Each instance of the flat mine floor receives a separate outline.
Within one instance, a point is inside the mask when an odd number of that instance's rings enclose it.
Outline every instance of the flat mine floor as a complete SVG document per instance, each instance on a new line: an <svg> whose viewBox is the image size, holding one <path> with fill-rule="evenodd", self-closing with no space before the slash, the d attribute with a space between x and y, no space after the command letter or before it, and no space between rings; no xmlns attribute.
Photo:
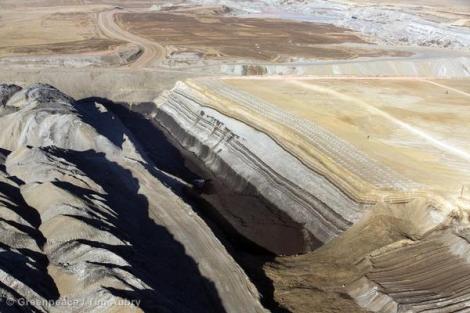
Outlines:
<svg viewBox="0 0 470 313"><path fill-rule="evenodd" d="M338 172L339 176L353 177L356 182L366 182L377 188L385 190L406 190L410 192L424 189L459 196L470 182L470 173L468 163L470 159L470 142L468 138L470 111L462 109L469 105L468 80L437 80L394 78L369 78L359 79L343 78L327 79L298 77L294 78L261 78L196 80L192 82L207 94L223 101L215 102L218 109L230 115L243 120L267 132L285 144L301 158L310 159L323 155L322 163Z"/></svg>
<svg viewBox="0 0 470 313"><path fill-rule="evenodd" d="M290 57L303 58L328 59L347 59L361 57L396 56L407 56L405 52L381 50L375 47L361 48L348 46L347 44L367 43L355 33L347 29L325 24L292 21L273 19L255 19L217 16L213 15L194 15L155 12L151 13L125 13L117 15L117 23L124 29L130 32L159 43L167 48L170 58L182 53L195 53L206 59L219 59L223 58L259 60L264 61L288 61Z"/></svg>

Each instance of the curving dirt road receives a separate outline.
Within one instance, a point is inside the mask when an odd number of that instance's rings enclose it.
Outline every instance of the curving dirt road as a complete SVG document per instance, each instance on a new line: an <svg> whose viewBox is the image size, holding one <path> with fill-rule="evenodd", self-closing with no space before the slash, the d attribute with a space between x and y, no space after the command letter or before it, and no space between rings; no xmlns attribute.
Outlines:
<svg viewBox="0 0 470 313"><path fill-rule="evenodd" d="M126 66L130 68L145 68L151 65L155 60L164 58L165 54L165 48L159 44L126 31L116 24L114 16L116 13L129 12L129 11L114 9L112 10L100 12L98 18L98 26L105 36L110 38L124 41L138 45L142 50L143 52L136 61ZM134 13L138 13L133 11L132 11Z"/></svg>

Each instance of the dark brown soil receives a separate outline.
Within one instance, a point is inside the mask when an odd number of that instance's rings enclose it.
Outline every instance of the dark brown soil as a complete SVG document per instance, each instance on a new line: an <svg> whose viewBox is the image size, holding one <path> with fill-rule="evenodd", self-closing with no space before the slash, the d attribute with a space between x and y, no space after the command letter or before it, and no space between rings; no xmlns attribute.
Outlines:
<svg viewBox="0 0 470 313"><path fill-rule="evenodd" d="M117 23L125 29L140 36L153 40L165 46L169 46L184 50L190 49L203 53L206 58L244 58L268 61L284 61L290 57L314 58L323 59L345 59L363 56L376 56L387 52L374 50L369 51L329 45L347 43L364 43L364 41L351 31L330 25L271 19L262 19L227 17L223 17L211 15L193 15L162 13L124 13L117 16Z"/></svg>

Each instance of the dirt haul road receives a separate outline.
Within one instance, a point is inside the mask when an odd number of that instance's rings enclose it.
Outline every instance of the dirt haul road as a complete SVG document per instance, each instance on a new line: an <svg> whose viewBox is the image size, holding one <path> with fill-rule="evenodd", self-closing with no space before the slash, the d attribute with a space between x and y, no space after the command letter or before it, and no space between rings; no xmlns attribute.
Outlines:
<svg viewBox="0 0 470 313"><path fill-rule="evenodd" d="M164 58L165 54L165 48L157 43L151 41L128 32L119 27L115 22L114 16L116 13L127 12L122 10L114 9L113 10L101 12L98 17L98 23L99 27L105 36L114 39L125 41L139 46L143 51L137 60L127 67L134 69L137 68L144 68L149 66L155 60ZM134 9L132 13L137 13Z"/></svg>

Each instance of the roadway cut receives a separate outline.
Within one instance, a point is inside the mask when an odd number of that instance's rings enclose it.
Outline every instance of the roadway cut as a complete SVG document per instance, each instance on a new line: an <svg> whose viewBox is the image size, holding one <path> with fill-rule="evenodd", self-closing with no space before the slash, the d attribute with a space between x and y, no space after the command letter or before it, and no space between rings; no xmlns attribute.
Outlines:
<svg viewBox="0 0 470 313"><path fill-rule="evenodd" d="M100 12L98 16L98 25L103 34L107 37L124 41L137 45L142 49L142 54L135 61L130 64L124 66L132 69L145 68L149 66L157 59L163 58L165 54L165 48L157 43L128 32L124 30L115 23L115 14L123 12L131 12L115 9L112 10ZM134 9L132 12L137 13Z"/></svg>

